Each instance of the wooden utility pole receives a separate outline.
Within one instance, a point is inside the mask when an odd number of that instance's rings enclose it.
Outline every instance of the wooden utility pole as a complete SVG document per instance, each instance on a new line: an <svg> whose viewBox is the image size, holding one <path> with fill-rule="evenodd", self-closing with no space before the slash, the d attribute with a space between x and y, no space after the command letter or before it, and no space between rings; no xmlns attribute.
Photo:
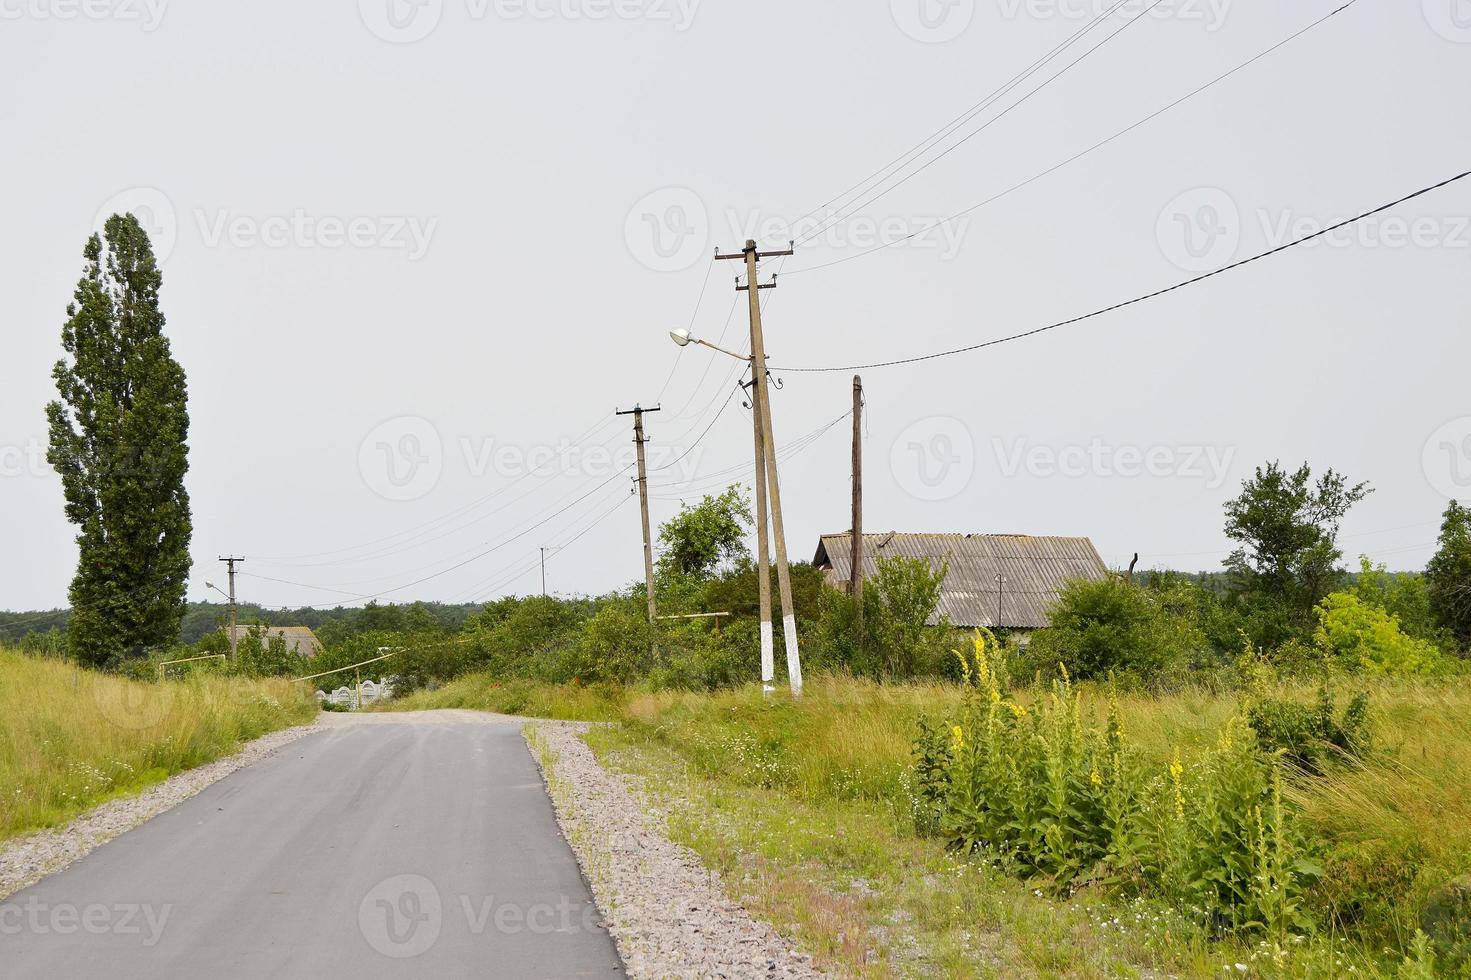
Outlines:
<svg viewBox="0 0 1471 980"><path fill-rule="evenodd" d="M542 597L546 597L547 593L546 586L546 566L545 561L547 548L541 546L540 550L541 590Z"/></svg>
<svg viewBox="0 0 1471 980"><path fill-rule="evenodd" d="M852 487L850 594L855 604L856 626L855 634L860 644L863 636L863 536L862 473L862 425L863 391L861 377L855 374L853 383Z"/></svg>
<svg viewBox="0 0 1471 980"><path fill-rule="evenodd" d="M795 249L760 253L754 240L748 240L741 253L715 255L718 260L744 259L747 284L736 288L748 292L751 341L753 407L759 418L766 468L768 499L777 566L778 585L782 604L783 626L789 681L794 696L801 696L802 677L781 504L779 480L770 408L759 290L774 287L776 282L764 285L758 283L758 261L762 258L793 255Z"/></svg>
<svg viewBox="0 0 1471 980"><path fill-rule="evenodd" d="M652 628L657 618L653 564L653 555L648 501L645 446L646 441L643 424L643 414L661 411L658 407L646 410L637 405L633 410L617 411L618 416L633 414L638 475L637 479L640 497L641 509L648 620Z"/></svg>
<svg viewBox="0 0 1471 980"><path fill-rule="evenodd" d="M761 413L757 405L756 383L754 373L751 382L754 440L754 477L758 555L757 568L758 583L761 679L764 693L772 693L774 677L774 632L772 624L772 602L770 576L770 547L768 537L767 483L765 446Z"/></svg>
<svg viewBox="0 0 1471 980"><path fill-rule="evenodd" d="M236 575L236 563L243 563L245 559L238 557L221 557L217 560L227 563L228 587L228 629L230 658L234 661L237 651L237 606L235 581Z"/></svg>

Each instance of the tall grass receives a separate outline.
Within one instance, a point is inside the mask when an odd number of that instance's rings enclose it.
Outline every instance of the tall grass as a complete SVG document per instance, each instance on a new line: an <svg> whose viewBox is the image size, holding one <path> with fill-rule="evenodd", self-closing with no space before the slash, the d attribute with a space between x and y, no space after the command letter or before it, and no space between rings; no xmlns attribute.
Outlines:
<svg viewBox="0 0 1471 980"><path fill-rule="evenodd" d="M308 689L279 680L258 681L197 676L181 682L145 683L77 668L65 663L0 649L0 839L60 823L98 803L137 790L179 772L233 753L243 742L278 729L310 721L318 711Z"/></svg>
<svg viewBox="0 0 1471 980"><path fill-rule="evenodd" d="M614 685L547 684L519 679L502 680L483 674L470 674L459 678L433 690L422 690L375 706L373 710L402 711L449 709L466 709L554 720L615 721L624 718L628 693L625 689Z"/></svg>

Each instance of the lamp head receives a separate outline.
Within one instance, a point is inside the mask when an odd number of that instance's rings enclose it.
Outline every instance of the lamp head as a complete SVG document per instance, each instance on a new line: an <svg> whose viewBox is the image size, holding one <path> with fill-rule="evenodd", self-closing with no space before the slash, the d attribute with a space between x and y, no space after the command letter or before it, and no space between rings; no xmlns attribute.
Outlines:
<svg viewBox="0 0 1471 980"><path fill-rule="evenodd" d="M671 339L680 347L684 347L691 343L693 339L689 331L681 328L670 332Z"/></svg>

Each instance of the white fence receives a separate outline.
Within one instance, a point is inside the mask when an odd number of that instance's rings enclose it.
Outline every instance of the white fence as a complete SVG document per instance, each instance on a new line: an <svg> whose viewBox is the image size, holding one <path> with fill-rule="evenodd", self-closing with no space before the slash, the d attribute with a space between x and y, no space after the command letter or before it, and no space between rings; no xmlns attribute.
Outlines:
<svg viewBox="0 0 1471 980"><path fill-rule="evenodd" d="M364 705L392 697L393 693L393 678L385 678L380 681L364 680L361 685L361 705L358 701L358 690L356 686L343 686L328 694L319 690L315 693L318 702L326 702L356 710Z"/></svg>

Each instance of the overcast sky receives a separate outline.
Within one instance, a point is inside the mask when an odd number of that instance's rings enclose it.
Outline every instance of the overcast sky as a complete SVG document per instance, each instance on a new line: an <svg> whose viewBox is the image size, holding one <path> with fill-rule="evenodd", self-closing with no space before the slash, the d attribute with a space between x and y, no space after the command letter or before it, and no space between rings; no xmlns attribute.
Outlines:
<svg viewBox="0 0 1471 980"><path fill-rule="evenodd" d="M0 505L5 532L0 609L63 605L76 554L57 478L44 464L44 406L86 235L114 210L138 210L163 258L166 329L189 380L196 599L226 553L246 556L241 598L276 605L478 599L539 589L538 549L552 547L547 579L554 592L606 591L641 575L639 519L627 474L632 426L614 409L663 403L648 420L652 466L678 461L652 476L656 523L690 497L750 476L750 415L734 392L733 360L667 339L677 326L739 348L747 331L734 263L709 261L754 234L769 248L813 230L800 220L990 96L1093 20L1097 0L457 0L212 3L184 0L0 0L0 165L5 191L0 308ZM976 134L788 259L764 262L770 359L779 367L851 365L955 348L1081 315L1250 255L1471 168L1471 9L1464 0L1364 0L1154 120L946 226L869 255L858 254L996 196L1128 127L1321 18L1343 0L1164 0L1147 13L1132 0L922 158ZM1012 344L902 367L865 370L867 529L1090 535L1109 564L1214 569L1227 551L1220 506L1263 460L1331 466L1377 489L1348 519L1342 546L1402 569L1423 567L1449 495L1471 496L1471 273L1471 179L1343 233L1169 295ZM773 401L792 557L810 559L819 534L848 528L851 374L778 371Z"/></svg>

